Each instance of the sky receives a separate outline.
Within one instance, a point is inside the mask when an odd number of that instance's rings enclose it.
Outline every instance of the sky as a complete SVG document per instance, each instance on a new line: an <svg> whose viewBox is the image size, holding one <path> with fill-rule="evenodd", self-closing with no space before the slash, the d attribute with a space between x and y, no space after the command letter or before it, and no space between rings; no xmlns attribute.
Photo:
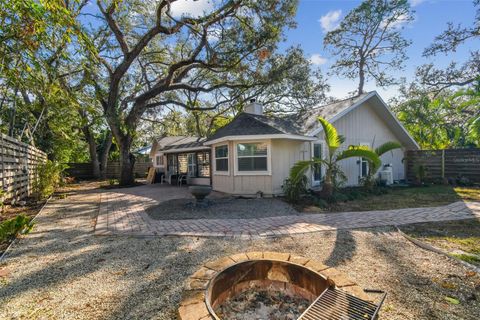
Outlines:
<svg viewBox="0 0 480 320"><path fill-rule="evenodd" d="M448 22L472 26L475 16L475 11L472 0L409 0L412 8L415 12L413 21L405 25L402 32L405 38L411 40L412 44L407 50L408 59L403 70L394 72L396 77L404 77L409 81L413 80L416 68L423 64L432 62L439 67L446 66L452 61L464 61L468 58L470 50L480 48L480 40L472 41L461 47L454 53L426 58L422 56L423 50L430 45L436 36L446 29ZM279 48L282 52L291 46L300 46L313 64L318 67L326 74L335 60L323 46L323 38L328 31L334 29L350 10L359 5L362 1L352 0L300 0L296 16L297 28L285 31L286 41L279 44ZM172 4L172 15L177 16L184 14L196 16L201 15L213 9L215 0L180 0ZM332 88L328 95L341 99L357 88L357 80L343 79L335 75L328 75L328 82ZM386 89L377 88L374 82L368 82L365 87L366 91L377 90L386 101L398 94L398 87L394 86ZM93 2L91 8L93 14L97 10Z"/></svg>
<svg viewBox="0 0 480 320"><path fill-rule="evenodd" d="M416 67L425 63L432 62L439 66L444 66L453 60L462 61L467 59L472 46L480 46L480 41L466 43L467 45L460 47L458 51L447 56L442 55L432 58L423 58L422 53L424 48L430 45L436 36L446 29L448 22L459 23L469 26L473 24L475 13L473 2L469 0L409 0L414 12L415 20L404 27L403 34L405 38L412 40L412 44L407 51L408 60L406 63L405 70L396 72L396 76L405 77L407 81L413 79ZM286 32L287 41L279 46L284 49L290 46L300 45L313 64L318 65L325 74L335 59L323 47L323 38L328 31L334 28L349 11L359 5L362 1L344 0L300 0L296 18L297 28ZM341 98L357 88L356 80L343 79L331 74L327 79L331 87L330 95ZM386 101L397 94L399 87L391 87L387 89L377 88L374 81L366 84L366 90L377 90Z"/></svg>

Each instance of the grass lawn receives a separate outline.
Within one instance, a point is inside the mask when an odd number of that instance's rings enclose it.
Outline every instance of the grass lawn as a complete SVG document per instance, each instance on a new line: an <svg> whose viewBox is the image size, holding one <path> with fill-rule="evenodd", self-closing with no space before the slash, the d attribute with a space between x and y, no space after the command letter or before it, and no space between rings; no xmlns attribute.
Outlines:
<svg viewBox="0 0 480 320"><path fill-rule="evenodd" d="M426 207L446 205L460 200L469 201L480 201L480 188L476 187L458 187L434 185L423 187L402 187L388 188L388 193L379 195L366 194L362 198L348 201L340 201L327 207L324 211L359 211L382 210L417 207ZM308 207L304 211L318 211L320 208Z"/></svg>
<svg viewBox="0 0 480 320"><path fill-rule="evenodd" d="M446 222L425 223L409 225L401 228L403 231L413 237L428 243L444 250L453 256L475 265L480 266L480 219L463 220Z"/></svg>

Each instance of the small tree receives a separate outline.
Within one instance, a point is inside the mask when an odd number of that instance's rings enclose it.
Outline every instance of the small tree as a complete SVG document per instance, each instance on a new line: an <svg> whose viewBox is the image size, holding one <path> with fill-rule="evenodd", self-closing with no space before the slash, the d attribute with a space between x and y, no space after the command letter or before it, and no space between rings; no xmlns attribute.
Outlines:
<svg viewBox="0 0 480 320"><path fill-rule="evenodd" d="M383 87L395 84L395 79L386 73L387 69L395 70L402 69L404 62L407 58L405 50L412 42L403 38L400 32L403 24L413 20L412 12L407 0L366 0L359 6L351 11L343 20L338 28L327 33L324 39L324 46L331 49L332 54L338 58L332 67L332 71L352 79L359 79L357 94L363 94L365 81L369 78L376 80L377 86Z"/></svg>
<svg viewBox="0 0 480 320"><path fill-rule="evenodd" d="M313 169L319 165L324 165L326 169L324 181L321 193L322 197L329 198L333 193L334 182L336 173L339 169L339 161L349 158L356 157L361 157L365 158L376 167L380 167L381 161L377 154L373 151L368 149L356 147L352 147L346 150L337 152L341 145L345 140L343 136L338 135L336 128L326 120L320 117L318 119L323 128L328 151L327 159L313 158L312 160L300 161L295 164L291 169L289 178L292 183L296 183L302 179L304 179L305 173L308 169Z"/></svg>
<svg viewBox="0 0 480 320"><path fill-rule="evenodd" d="M381 162L372 162L367 158L369 162L369 168L368 173L363 182L366 187L371 188L375 185L375 180L374 178L376 174L380 168L382 163ZM402 146L399 142L390 141L381 145L374 150L371 150L379 157L377 158L381 159L380 157L384 154L390 151L401 148Z"/></svg>

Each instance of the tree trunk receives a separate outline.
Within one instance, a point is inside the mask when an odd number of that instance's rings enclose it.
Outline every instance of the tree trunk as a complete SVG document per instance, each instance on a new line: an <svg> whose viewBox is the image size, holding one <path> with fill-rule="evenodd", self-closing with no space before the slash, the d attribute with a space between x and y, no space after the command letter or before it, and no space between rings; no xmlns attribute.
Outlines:
<svg viewBox="0 0 480 320"><path fill-rule="evenodd" d="M97 149L97 145L94 137L90 130L86 125L82 130L87 141L89 148L90 160L92 168L92 174L95 179L101 178L100 177L100 163L98 158Z"/></svg>
<svg viewBox="0 0 480 320"><path fill-rule="evenodd" d="M120 162L121 168L119 185L124 186L133 185L135 181L134 174L133 169L134 171L135 156L130 152L131 144L131 139L127 137L119 144L120 152Z"/></svg>
<svg viewBox="0 0 480 320"><path fill-rule="evenodd" d="M364 90L365 74L364 68L365 66L363 59L362 59L359 64L359 78L358 95L359 95L363 94Z"/></svg>
<svg viewBox="0 0 480 320"><path fill-rule="evenodd" d="M103 144L103 148L101 152L99 157L100 159L100 175L101 179L106 179L107 177L108 158L109 154L112 144L112 135L111 131L109 131L106 136Z"/></svg>

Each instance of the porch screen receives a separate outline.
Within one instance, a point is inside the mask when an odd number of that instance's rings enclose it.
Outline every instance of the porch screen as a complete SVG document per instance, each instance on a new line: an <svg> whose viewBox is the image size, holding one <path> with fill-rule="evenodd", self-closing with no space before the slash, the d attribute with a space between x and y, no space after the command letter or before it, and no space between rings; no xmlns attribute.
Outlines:
<svg viewBox="0 0 480 320"><path fill-rule="evenodd" d="M215 170L218 171L228 171L228 145L221 145L223 146L219 146L215 147Z"/></svg>
<svg viewBox="0 0 480 320"><path fill-rule="evenodd" d="M238 143L237 146L237 155L238 171L267 171L267 143Z"/></svg>

